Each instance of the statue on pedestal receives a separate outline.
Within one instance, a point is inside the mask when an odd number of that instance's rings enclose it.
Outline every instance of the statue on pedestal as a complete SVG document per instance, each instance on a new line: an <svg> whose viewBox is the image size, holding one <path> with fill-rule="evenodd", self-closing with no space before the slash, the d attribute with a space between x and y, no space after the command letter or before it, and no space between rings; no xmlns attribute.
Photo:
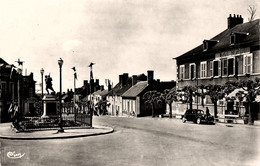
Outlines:
<svg viewBox="0 0 260 166"><path fill-rule="evenodd" d="M52 91L55 95L55 92L52 86L52 77L51 79L50 75L45 75L46 89L46 90L49 95L49 90L48 89L52 90Z"/></svg>

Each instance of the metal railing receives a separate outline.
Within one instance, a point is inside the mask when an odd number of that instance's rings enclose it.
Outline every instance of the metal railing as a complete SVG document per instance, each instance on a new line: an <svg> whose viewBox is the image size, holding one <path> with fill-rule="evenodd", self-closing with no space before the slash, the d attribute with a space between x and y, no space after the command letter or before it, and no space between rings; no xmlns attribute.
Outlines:
<svg viewBox="0 0 260 166"><path fill-rule="evenodd" d="M63 105L62 112L63 126L65 129L72 128L87 128L92 127L92 114L89 110L86 105L82 104L79 104L79 107L75 108L73 103L67 103ZM13 125L20 131L26 131L41 130L45 130L56 129L60 128L59 123L59 117L57 113L57 116L47 117L26 117L20 118L18 122Z"/></svg>

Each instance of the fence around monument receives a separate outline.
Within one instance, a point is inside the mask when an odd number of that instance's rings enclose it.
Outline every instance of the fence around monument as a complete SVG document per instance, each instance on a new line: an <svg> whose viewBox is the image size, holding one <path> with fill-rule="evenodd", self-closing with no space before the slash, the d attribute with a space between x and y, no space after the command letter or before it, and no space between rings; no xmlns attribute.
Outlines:
<svg viewBox="0 0 260 166"><path fill-rule="evenodd" d="M77 108L75 108L73 103L67 103L62 105L62 119L63 121L62 125L64 129L75 128L88 128L92 127L92 113L88 110L90 110L85 103L78 103L78 104ZM19 130L22 131L44 130L56 129L60 128L59 121L60 123L60 119L58 111L57 112L58 114L54 116L46 117L24 117L20 119L19 124Z"/></svg>

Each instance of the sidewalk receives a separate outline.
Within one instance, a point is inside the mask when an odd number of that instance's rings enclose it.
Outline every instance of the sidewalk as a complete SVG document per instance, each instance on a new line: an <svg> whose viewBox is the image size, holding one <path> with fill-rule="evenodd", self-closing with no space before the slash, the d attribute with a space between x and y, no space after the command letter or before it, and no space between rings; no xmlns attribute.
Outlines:
<svg viewBox="0 0 260 166"><path fill-rule="evenodd" d="M0 126L0 139L4 139L23 140L29 140L48 139L61 139L70 138L83 137L100 135L112 133L114 131L113 128L104 126L97 126L97 125L92 128L69 129L64 128L65 132L63 133L57 133L57 129L53 130L34 131L28 132L21 132L17 133L11 129L11 123L1 123Z"/></svg>
<svg viewBox="0 0 260 166"><path fill-rule="evenodd" d="M236 123L231 123L217 122L216 125L220 125L230 127L238 127L253 128L259 128L260 130L260 121L254 121L254 125L243 124L245 123L243 121L239 121Z"/></svg>

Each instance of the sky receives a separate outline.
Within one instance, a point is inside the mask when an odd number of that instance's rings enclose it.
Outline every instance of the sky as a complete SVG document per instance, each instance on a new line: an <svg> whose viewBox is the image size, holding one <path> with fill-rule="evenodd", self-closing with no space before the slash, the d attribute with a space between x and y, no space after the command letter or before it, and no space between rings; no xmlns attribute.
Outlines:
<svg viewBox="0 0 260 166"><path fill-rule="evenodd" d="M110 0L23 0L0 0L0 57L10 64L17 65L18 58L25 62L23 66L24 74L33 73L37 91L40 91L41 76L40 71L42 67L46 74L50 74L53 79L53 86L56 91L59 91L59 72L58 59L61 58L65 61L62 68L62 85L63 91L74 88L72 67L76 67L78 78L76 82L76 87L81 87L83 84L83 80L89 80L90 74L90 69L88 66L90 62L94 62L93 71L95 79L99 79L101 84L105 85L105 79L110 79L115 86L118 82L118 75L124 73L129 73L130 76L145 73L149 70L154 70L154 78L163 81L170 81L176 79L176 69L175 62L172 58L180 55L201 44L204 39L210 39L227 28L227 17L231 14L239 14L244 18L244 22L248 22L250 15L247 10L250 6L254 6L257 10L255 19L260 18L260 13L258 0L218 0L216 1L202 0Z"/></svg>

